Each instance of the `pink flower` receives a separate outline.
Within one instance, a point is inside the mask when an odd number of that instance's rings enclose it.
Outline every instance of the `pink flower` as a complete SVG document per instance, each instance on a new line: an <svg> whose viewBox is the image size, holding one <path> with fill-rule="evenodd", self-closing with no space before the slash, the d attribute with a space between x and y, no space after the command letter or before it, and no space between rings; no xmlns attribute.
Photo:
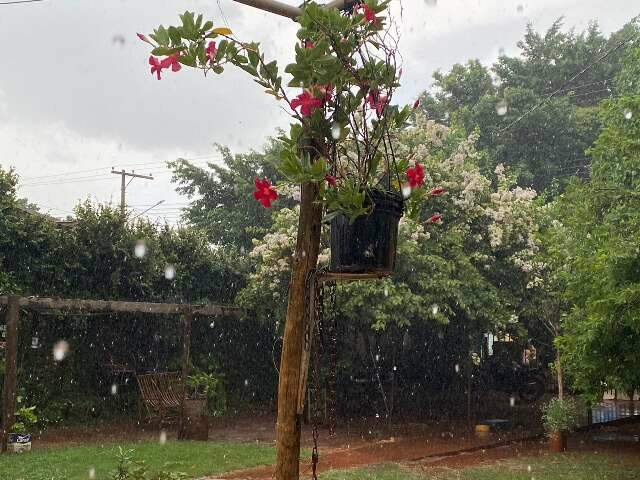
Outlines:
<svg viewBox="0 0 640 480"><path fill-rule="evenodd" d="M305 90L305 91L292 100L290 103L291 108L295 110L300 106L300 111L303 116L308 116L312 114L316 109L322 107L323 103L323 99L313 97L309 92Z"/></svg>
<svg viewBox="0 0 640 480"><path fill-rule="evenodd" d="M303 47L309 49L313 48L315 47L314 43L310 40L304 40L302 43Z"/></svg>
<svg viewBox="0 0 640 480"><path fill-rule="evenodd" d="M149 58L149 63L151 66L151 74L156 74L158 80L161 80L161 72L164 67L163 67L162 63L157 57L151 56Z"/></svg>
<svg viewBox="0 0 640 480"><path fill-rule="evenodd" d="M217 52L216 42L214 41L210 41L206 48L205 52L206 54L207 59L212 63L215 59Z"/></svg>
<svg viewBox="0 0 640 480"><path fill-rule="evenodd" d="M377 24L378 20L376 16L375 11L365 3L360 3L360 4L356 6L356 11L362 10L362 12L366 20L367 21L373 24Z"/></svg>
<svg viewBox="0 0 640 480"><path fill-rule="evenodd" d="M172 71L175 72L179 71L181 69L181 65L179 62L179 54L175 54L167 57L161 61L161 64L162 68L167 68L171 67Z"/></svg>
<svg viewBox="0 0 640 480"><path fill-rule="evenodd" d="M426 222L427 224L431 224L433 223L440 222L442 218L442 215L438 214L433 214Z"/></svg>
<svg viewBox="0 0 640 480"><path fill-rule="evenodd" d="M139 39L153 46L155 46L146 36L140 33L138 33L136 34Z"/></svg>
<svg viewBox="0 0 640 480"><path fill-rule="evenodd" d="M377 90L371 90L367 98L367 101L371 109L375 109L377 116L380 117L389 101L388 97L384 95L380 95Z"/></svg>
<svg viewBox="0 0 640 480"><path fill-rule="evenodd" d="M433 196L438 196L443 194L446 193L446 189L439 187L438 188L434 188L430 191L430 195Z"/></svg>
<svg viewBox="0 0 640 480"><path fill-rule="evenodd" d="M260 202L265 208L271 208L271 202L277 199L278 195L276 190L270 183L268 179L261 180L257 177L254 182L256 190L253 193L254 198Z"/></svg>
<svg viewBox="0 0 640 480"><path fill-rule="evenodd" d="M408 168L406 172L410 187L413 188L421 186L424 182L424 168L420 164L416 162L415 166Z"/></svg>
<svg viewBox="0 0 640 480"><path fill-rule="evenodd" d="M328 184L328 185L332 187L336 187L337 185L337 179L335 176L327 174L326 176L325 174L325 180Z"/></svg>

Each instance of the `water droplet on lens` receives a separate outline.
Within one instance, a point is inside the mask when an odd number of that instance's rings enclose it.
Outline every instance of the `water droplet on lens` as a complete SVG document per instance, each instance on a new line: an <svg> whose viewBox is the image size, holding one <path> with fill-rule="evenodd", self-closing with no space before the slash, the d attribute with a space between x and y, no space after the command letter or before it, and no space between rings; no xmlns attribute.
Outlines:
<svg viewBox="0 0 640 480"><path fill-rule="evenodd" d="M334 123L331 128L331 135L334 140L336 140L340 139L341 133L341 127L338 123Z"/></svg>
<svg viewBox="0 0 640 480"><path fill-rule="evenodd" d="M176 271L174 266L169 264L165 266L164 274L166 279L169 280L173 280L175 277Z"/></svg>
<svg viewBox="0 0 640 480"><path fill-rule="evenodd" d="M496 112L499 116L503 116L507 113L508 109L508 106L505 100L500 100L496 105Z"/></svg>
<svg viewBox="0 0 640 480"><path fill-rule="evenodd" d="M58 362L62 361L68 353L69 349L69 343L64 340L60 340L54 345L53 350L53 356L55 361Z"/></svg>
<svg viewBox="0 0 640 480"><path fill-rule="evenodd" d="M146 254L147 249L144 240L138 240L136 243L134 250L134 253L137 258L143 258Z"/></svg>

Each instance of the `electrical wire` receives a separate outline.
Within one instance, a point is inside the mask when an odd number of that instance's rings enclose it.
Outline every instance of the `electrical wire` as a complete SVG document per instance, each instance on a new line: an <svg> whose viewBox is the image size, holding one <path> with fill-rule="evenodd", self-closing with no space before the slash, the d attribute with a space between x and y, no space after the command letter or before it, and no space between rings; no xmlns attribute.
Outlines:
<svg viewBox="0 0 640 480"><path fill-rule="evenodd" d="M22 4L31 3L42 2L46 0L12 0L10 1L0 1L0 5L5 5Z"/></svg>
<svg viewBox="0 0 640 480"><path fill-rule="evenodd" d="M602 55L593 61L566 81L557 89L533 107L525 112L512 122L505 127L499 130L497 133L499 135L513 127L526 117L547 103L562 91L567 88L570 84L594 66L622 47L624 45L632 42L640 38L640 34L634 34L631 34L613 47L608 50ZM630 23L636 22L640 16L640 14L631 19Z"/></svg>

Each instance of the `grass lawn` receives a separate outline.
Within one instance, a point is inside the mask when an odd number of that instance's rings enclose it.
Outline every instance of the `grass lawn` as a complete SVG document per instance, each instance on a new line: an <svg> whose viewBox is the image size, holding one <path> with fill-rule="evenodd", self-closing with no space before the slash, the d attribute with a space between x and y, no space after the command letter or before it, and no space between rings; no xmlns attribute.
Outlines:
<svg viewBox="0 0 640 480"><path fill-rule="evenodd" d="M640 480L640 461L629 463L616 456L601 454L574 453L562 455L513 459L477 467L462 469L434 468L423 471L395 465L391 465L347 471L337 471L329 472L321 476L321 480L533 480Z"/></svg>
<svg viewBox="0 0 640 480"><path fill-rule="evenodd" d="M275 449L269 446L251 443L182 442L168 441L163 445L157 442L130 443L120 445L125 449L134 449L133 460L143 460L151 472L160 469L175 472L183 472L195 477L263 465L273 464L275 460ZM55 448L34 451L19 455L0 455L0 480L86 480L90 478L89 471L95 469L95 480L104 480L109 478L109 473L115 469L117 462L118 444L99 445Z"/></svg>

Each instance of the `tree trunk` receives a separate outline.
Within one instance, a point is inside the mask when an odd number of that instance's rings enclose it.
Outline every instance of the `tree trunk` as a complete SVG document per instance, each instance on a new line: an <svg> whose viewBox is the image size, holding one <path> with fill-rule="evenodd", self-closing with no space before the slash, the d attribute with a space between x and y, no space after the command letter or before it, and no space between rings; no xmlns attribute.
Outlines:
<svg viewBox="0 0 640 480"><path fill-rule="evenodd" d="M556 347L556 369L558 389L558 398L563 401L564 395L564 387L563 372L560 353Z"/></svg>
<svg viewBox="0 0 640 480"><path fill-rule="evenodd" d="M312 183L305 183L301 189L301 200L296 249L289 288L288 304L280 366L278 396L277 445L276 480L297 480L299 476L299 466L301 419L297 412L299 384L301 379L300 369L304 342L304 319L307 301L306 281L310 271L316 267L319 250L322 210L322 206L316 202L319 187Z"/></svg>

